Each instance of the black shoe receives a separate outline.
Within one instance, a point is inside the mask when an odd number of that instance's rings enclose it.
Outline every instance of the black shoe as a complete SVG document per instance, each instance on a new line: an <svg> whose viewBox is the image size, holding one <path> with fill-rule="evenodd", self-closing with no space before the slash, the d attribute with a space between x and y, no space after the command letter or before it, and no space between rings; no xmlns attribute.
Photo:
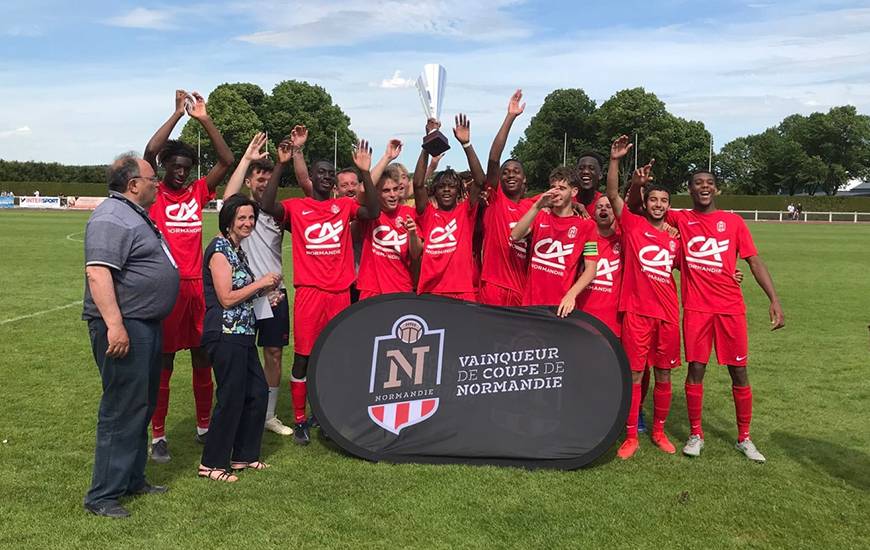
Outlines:
<svg viewBox="0 0 870 550"><path fill-rule="evenodd" d="M168 492L168 487L164 486L156 485L151 484L146 481L144 485L137 490L133 491L128 491L127 495L138 495L161 494Z"/></svg>
<svg viewBox="0 0 870 550"><path fill-rule="evenodd" d="M306 445L310 443L310 439L309 430L307 423L303 422L299 423L296 423L294 427L294 442L299 445Z"/></svg>
<svg viewBox="0 0 870 550"><path fill-rule="evenodd" d="M204 432L206 433L201 434L197 433L195 437L196 442L197 442L203 445L205 444L207 439L208 433L208 431Z"/></svg>
<svg viewBox="0 0 870 550"><path fill-rule="evenodd" d="M164 439L152 444L151 455L151 460L156 463L163 464L170 462L171 458L166 440Z"/></svg>
<svg viewBox="0 0 870 550"><path fill-rule="evenodd" d="M85 509L92 514L99 516L114 518L125 518L131 515L130 513L118 503L114 501L110 501L102 504L84 504Z"/></svg>
<svg viewBox="0 0 870 550"><path fill-rule="evenodd" d="M318 421L314 415L313 414L307 419L307 423L310 429L316 428L320 429L321 427Z"/></svg>

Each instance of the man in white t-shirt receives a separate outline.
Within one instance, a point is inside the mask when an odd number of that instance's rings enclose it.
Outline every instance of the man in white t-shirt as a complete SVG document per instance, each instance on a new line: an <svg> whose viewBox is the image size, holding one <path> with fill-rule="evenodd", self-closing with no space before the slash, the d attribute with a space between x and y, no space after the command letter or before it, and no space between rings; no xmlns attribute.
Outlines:
<svg viewBox="0 0 870 550"><path fill-rule="evenodd" d="M280 435L292 435L294 430L282 423L276 415L277 398L280 385L283 348L289 344L289 311L286 288L283 283L269 294L273 317L257 321L257 345L263 348L263 359L264 373L269 389L265 428ZM241 245L254 276L258 278L267 273L282 273L282 250L284 229L278 220L261 210L251 236L243 240ZM253 139L229 180L223 196L224 200L241 190L243 184L249 188L253 199L259 204L274 167L264 148L267 141L265 134L259 132Z"/></svg>

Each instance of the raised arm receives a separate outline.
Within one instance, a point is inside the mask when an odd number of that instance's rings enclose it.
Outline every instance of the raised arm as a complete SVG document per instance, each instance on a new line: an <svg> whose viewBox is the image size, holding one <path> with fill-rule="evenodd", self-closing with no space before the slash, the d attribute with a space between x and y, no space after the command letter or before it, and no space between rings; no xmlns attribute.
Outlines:
<svg viewBox="0 0 870 550"><path fill-rule="evenodd" d="M623 200L619 193L619 161L629 152L633 145L627 135L622 135L612 143L608 170L606 182L606 194L617 218L621 217L624 204Z"/></svg>
<svg viewBox="0 0 870 550"><path fill-rule="evenodd" d="M224 191L223 198L225 200L232 195L240 192L248 169L253 161L263 159L269 155L263 148L267 140L265 133L257 132L247 148L245 153L230 177Z"/></svg>
<svg viewBox="0 0 870 550"><path fill-rule="evenodd" d="M276 201L278 185L281 179L283 173L291 159L292 153L292 146L289 138L279 143L277 150L277 161L268 183L264 190L260 205L263 210L272 216L278 221L283 220L285 214L284 209L281 203Z"/></svg>
<svg viewBox="0 0 870 550"><path fill-rule="evenodd" d="M765 264L758 255L750 257L746 260L756 281L768 297L770 301L769 312L771 326L771 330L776 330L785 326L784 319L784 314L771 276Z"/></svg>
<svg viewBox="0 0 870 550"><path fill-rule="evenodd" d="M312 194L312 185L310 177L303 153L303 149L308 137L308 131L306 127L302 125L296 125L291 131L289 138L292 148L292 159L295 177L299 186L302 190L305 196L310 197Z"/></svg>
<svg viewBox="0 0 870 550"><path fill-rule="evenodd" d="M428 205L429 198L426 183L426 170L429 154L422 148L416 165L413 177L413 184L416 210L418 215L422 215L425 211ZM433 118L427 120L426 129L426 135L434 129L440 128L440 122Z"/></svg>
<svg viewBox="0 0 870 550"><path fill-rule="evenodd" d="M523 113L526 104L522 100L522 91L519 89L514 92L509 102L507 114L500 128L493 141L489 154L485 183L487 188L497 185L501 166L501 158L511 128L513 123L519 115Z"/></svg>
<svg viewBox="0 0 870 550"><path fill-rule="evenodd" d="M160 151L165 145L175 126L185 113L185 109L186 105L191 99L185 90L175 90L175 110L169 118L155 133L148 142L143 155L143 159L150 164L157 171L157 156Z"/></svg>
<svg viewBox="0 0 870 550"><path fill-rule="evenodd" d="M377 185L381 178L386 167L397 158L401 154L403 143L397 139L391 139L388 143L384 154L375 166L371 169L371 177L373 182Z"/></svg>
<svg viewBox="0 0 870 550"><path fill-rule="evenodd" d="M363 182L365 203L358 210L357 217L361 219L373 219L378 217L380 213L380 201L370 173L372 153L370 146L366 140L360 140L353 152L353 161L360 173Z"/></svg>
<svg viewBox="0 0 870 550"><path fill-rule="evenodd" d="M217 162L212 168L206 176L205 180L207 186L210 191L214 191L217 186L224 178L234 162L234 155L228 146L206 110L206 103L203 97L197 92L193 92L194 103L187 105L188 114L199 122L202 126L215 149L218 157Z"/></svg>
<svg viewBox="0 0 870 550"><path fill-rule="evenodd" d="M527 237L530 232L533 221L539 212L543 209L551 206L553 198L558 194L557 190L552 189L540 195L530 209L524 214L511 231L510 238L515 241L519 241Z"/></svg>
<svg viewBox="0 0 870 550"><path fill-rule="evenodd" d="M470 132L470 122L465 114L460 114L456 116L456 125L454 128L454 135L462 146L467 158L470 171L472 172L473 181L469 192L468 201L473 207L478 203L485 178L481 165L471 143Z"/></svg>

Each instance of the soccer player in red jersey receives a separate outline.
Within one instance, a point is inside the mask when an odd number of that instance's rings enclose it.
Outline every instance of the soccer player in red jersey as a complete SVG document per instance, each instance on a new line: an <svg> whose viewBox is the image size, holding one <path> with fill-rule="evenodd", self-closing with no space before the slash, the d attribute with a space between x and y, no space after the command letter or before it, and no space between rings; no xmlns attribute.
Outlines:
<svg viewBox="0 0 870 550"><path fill-rule="evenodd" d="M645 368L649 365L654 366L654 419L652 433L652 442L666 453L675 454L675 448L664 433L664 425L670 410L671 396L670 370L680 365L679 332L679 305L672 270L680 250L679 241L663 229L670 202L670 195L667 189L657 186L648 187L644 202L644 216L639 216L629 211L619 193L619 160L627 154L632 146L627 136L623 135L612 144L607 180L606 192L620 225L623 236L623 277L618 309L622 316L622 340L632 373L632 392L631 405L626 425L626 438L617 453L621 459L631 458L638 448L637 423L641 400L641 382ZM648 179L651 168L649 164L635 172L635 178Z"/></svg>
<svg viewBox="0 0 870 550"><path fill-rule="evenodd" d="M621 324L618 314L618 302L622 279L622 251L621 236L617 230L613 209L607 196L601 196L594 205L593 218L596 225L598 259L595 277L577 299L577 308L596 317L603 322L619 337L621 333Z"/></svg>
<svg viewBox="0 0 870 550"><path fill-rule="evenodd" d="M434 205L430 203L425 178L428 153L422 150L416 166L413 179L417 222L424 239L424 247L417 290L418 294L432 294L470 301L477 301L477 290L474 283L475 268L472 243L480 193L485 176L470 141L470 124L466 116L461 114L456 117L455 136L464 149L475 181L471 186L467 199L461 200L463 191L460 179L451 168L436 174L433 184ZM440 127L440 122L430 118L425 129L428 133Z"/></svg>
<svg viewBox="0 0 870 550"><path fill-rule="evenodd" d="M748 341L745 305L738 280L733 277L738 257L746 260L756 281L768 297L771 331L784 327L784 315L769 271L759 255L747 226L739 215L718 210L713 199L718 191L715 175L707 171L697 171L690 178L688 188L693 204L692 210L670 210L667 221L678 228L682 238L681 280L684 348L688 367L685 389L691 435L682 451L688 456L699 456L704 444L702 425L703 379L712 348L715 343L718 364L727 366L731 378L738 433L736 448L753 461L764 462L765 458L750 439L750 426L752 415L752 392L747 373Z"/></svg>
<svg viewBox="0 0 870 550"><path fill-rule="evenodd" d="M377 184L380 197L380 214L378 219L357 221L358 227L363 243L357 283L360 293L360 300L386 293L413 292L412 263L418 261L422 252L422 243L417 234L414 208L403 204L403 190L401 184L401 171L396 168L387 167Z"/></svg>
<svg viewBox="0 0 870 550"><path fill-rule="evenodd" d="M163 324L163 365L156 409L152 418L152 460L159 463L168 462L171 458L165 436L165 423L169 405L170 379L173 371L175 352L190 348L193 376L193 389L197 421L197 440L202 442L209 425L213 394L213 385L209 360L201 344L205 307L202 273L202 213L204 205L215 198L215 188L223 179L234 161L234 156L206 111L206 101L196 91L190 97L184 90L176 90L175 111L157 131L145 147L144 159L156 167L158 162L166 171L155 202L150 208L149 215L166 238L167 243L178 264L181 282L174 308ZM188 183L189 172L198 161L195 149L180 141L168 140L169 136L185 111L201 124L217 153L217 162L205 177Z"/></svg>
<svg viewBox="0 0 870 550"><path fill-rule="evenodd" d="M514 241L510 239L511 230L534 203L536 199L524 198L527 180L522 164L513 158L501 163L501 156L513 123L523 112L526 104L522 102L522 91L517 89L510 99L506 116L492 144L489 155L485 186L488 196L483 217L482 267L479 300L483 304L501 306L521 306L527 273L527 240Z"/></svg>
<svg viewBox="0 0 870 550"><path fill-rule="evenodd" d="M355 198L345 197L331 198L336 181L334 167L328 161L317 161L312 164L310 174L312 188L310 197L289 199L276 203L277 186L283 172L293 155L293 147L289 139L285 139L278 147L278 163L263 194L262 209L281 221L292 234L294 300L293 313L294 361L291 374L291 390L295 417L294 442L304 445L310 442L309 427L305 414L307 391L306 377L309 356L317 338L328 322L350 304L350 286L355 281L350 221L357 219L376 219L380 213L380 202L369 171L371 166L371 152L367 142L361 141L354 151L353 159L363 178L365 205L360 205Z"/></svg>
<svg viewBox="0 0 870 550"><path fill-rule="evenodd" d="M572 203L578 191L575 178L567 168L556 168L549 174L550 189L539 197L513 228L510 235L513 242L528 238L531 254L522 305L541 305L558 306L557 314L563 317L575 309L577 296L595 278L597 261L596 226L591 220L580 217L574 210ZM584 265L583 273L578 276L581 260Z"/></svg>
<svg viewBox="0 0 870 550"><path fill-rule="evenodd" d="M599 190L602 174L603 158L597 153L593 151L588 151L581 154L576 168L580 183L580 189L574 201L583 205L590 217L594 214L595 206L598 200L602 195Z"/></svg>

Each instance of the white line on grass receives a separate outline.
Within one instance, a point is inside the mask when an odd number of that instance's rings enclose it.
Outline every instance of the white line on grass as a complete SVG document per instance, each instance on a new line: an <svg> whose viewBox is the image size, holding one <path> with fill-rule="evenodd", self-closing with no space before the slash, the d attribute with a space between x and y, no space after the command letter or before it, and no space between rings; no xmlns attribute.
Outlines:
<svg viewBox="0 0 870 550"><path fill-rule="evenodd" d="M72 233L66 235L66 240L67 240L75 242L84 242L83 239L74 238L74 236L79 235L83 235L85 231L81 231Z"/></svg>
<svg viewBox="0 0 870 550"><path fill-rule="evenodd" d="M3 320L0 320L0 325L4 325L10 323L26 319L61 310L80 305L84 302L80 300L65 305L21 316Z"/></svg>

